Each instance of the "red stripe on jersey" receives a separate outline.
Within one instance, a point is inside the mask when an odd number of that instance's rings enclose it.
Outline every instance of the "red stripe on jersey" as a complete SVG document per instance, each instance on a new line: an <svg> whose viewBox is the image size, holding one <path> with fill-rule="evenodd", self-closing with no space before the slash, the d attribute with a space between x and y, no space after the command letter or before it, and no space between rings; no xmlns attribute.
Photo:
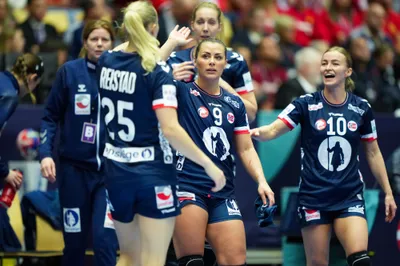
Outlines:
<svg viewBox="0 0 400 266"><path fill-rule="evenodd" d="M163 104L159 104L157 105L153 105L152 109L154 110L162 108L172 108L177 109L177 107L175 106L167 106Z"/></svg>
<svg viewBox="0 0 400 266"><path fill-rule="evenodd" d="M247 90L243 90L245 91L241 91L237 92L239 95L243 95L249 93Z"/></svg>
<svg viewBox="0 0 400 266"><path fill-rule="evenodd" d="M236 134L248 134L251 132L248 130L238 130L233 132Z"/></svg>
<svg viewBox="0 0 400 266"><path fill-rule="evenodd" d="M277 118L279 119L285 123L290 129L291 131L294 127L285 119L280 117Z"/></svg>
<svg viewBox="0 0 400 266"><path fill-rule="evenodd" d="M373 137L369 138L361 138L362 141L371 142L375 140L377 140L377 138Z"/></svg>

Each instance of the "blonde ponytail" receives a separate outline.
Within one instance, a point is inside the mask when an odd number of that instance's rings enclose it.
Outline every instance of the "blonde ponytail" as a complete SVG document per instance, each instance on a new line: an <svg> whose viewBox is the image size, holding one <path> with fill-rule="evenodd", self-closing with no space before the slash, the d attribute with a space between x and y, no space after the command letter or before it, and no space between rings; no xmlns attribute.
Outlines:
<svg viewBox="0 0 400 266"><path fill-rule="evenodd" d="M142 59L141 64L144 69L148 72L150 72L155 68L156 64L160 59L159 44L158 40L149 33L146 28L153 24L157 24L157 15L156 11L152 5L145 1L138 1L130 4L124 11L124 27L128 37L129 44L135 48Z"/></svg>
<svg viewBox="0 0 400 266"><path fill-rule="evenodd" d="M354 91L355 87L355 82L350 78L352 77L347 77L345 80L345 87L346 91L350 92Z"/></svg>

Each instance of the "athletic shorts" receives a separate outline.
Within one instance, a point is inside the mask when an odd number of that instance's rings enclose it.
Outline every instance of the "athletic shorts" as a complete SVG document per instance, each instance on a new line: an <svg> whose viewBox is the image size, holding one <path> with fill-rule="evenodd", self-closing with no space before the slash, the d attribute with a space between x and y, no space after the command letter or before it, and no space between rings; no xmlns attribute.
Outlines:
<svg viewBox="0 0 400 266"><path fill-rule="evenodd" d="M165 184L140 186L140 183L136 182L113 182L113 184L106 184L106 186L111 207L112 218L120 222L127 223L131 222L136 214L151 218L160 219L174 217L180 214L176 193L177 189L175 184Z"/></svg>
<svg viewBox="0 0 400 266"><path fill-rule="evenodd" d="M194 194L196 193L185 191L178 191L177 193L181 210L187 205L192 204L196 205L208 212L208 224L226 221L231 220L242 220L241 213L236 200L233 198L226 199L220 198L213 198L209 196Z"/></svg>
<svg viewBox="0 0 400 266"><path fill-rule="evenodd" d="M301 227L303 228L310 225L327 224L332 224L334 220L340 218L344 218L352 216L358 216L366 219L365 210L365 203L362 201L359 202L350 207L335 211L322 211L310 208L305 207L300 205L297 209Z"/></svg>

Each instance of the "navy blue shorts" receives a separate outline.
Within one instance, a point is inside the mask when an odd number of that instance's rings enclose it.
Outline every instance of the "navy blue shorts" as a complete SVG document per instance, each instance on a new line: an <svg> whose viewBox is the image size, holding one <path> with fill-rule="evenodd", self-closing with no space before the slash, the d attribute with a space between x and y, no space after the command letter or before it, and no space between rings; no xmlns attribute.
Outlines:
<svg viewBox="0 0 400 266"><path fill-rule="evenodd" d="M181 208L185 207L186 205L193 204L200 207L208 212L208 224L226 221L231 220L242 220L241 212L235 199L231 198L230 199L216 198L212 198L208 196L201 195L186 191L177 191L180 207Z"/></svg>
<svg viewBox="0 0 400 266"><path fill-rule="evenodd" d="M366 220L365 209L365 202L361 201L353 206L343 209L335 211L322 211L304 207L300 205L297 209L301 227L303 228L310 225L328 224L332 224L335 219L339 218L343 218L353 216L357 216L362 217Z"/></svg>
<svg viewBox="0 0 400 266"><path fill-rule="evenodd" d="M136 214L151 218L160 219L174 217L180 214L176 193L177 189L175 184L164 184L156 186L149 185L141 187L139 182L126 181L124 182L116 182L106 184L111 207L112 218L120 222L127 223L131 222Z"/></svg>

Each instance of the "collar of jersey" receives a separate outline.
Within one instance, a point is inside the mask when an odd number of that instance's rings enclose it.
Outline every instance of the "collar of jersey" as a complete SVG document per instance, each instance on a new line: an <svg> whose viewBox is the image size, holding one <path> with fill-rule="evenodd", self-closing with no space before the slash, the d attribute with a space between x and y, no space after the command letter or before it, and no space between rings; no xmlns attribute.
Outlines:
<svg viewBox="0 0 400 266"><path fill-rule="evenodd" d="M346 98L343 102L339 104L335 104L328 101L325 97L323 93L323 90L320 91L320 92L323 99L327 104L332 106L335 107L339 107L344 106L347 102L349 97L349 93L347 91L346 94Z"/></svg>
<svg viewBox="0 0 400 266"><path fill-rule="evenodd" d="M96 69L96 64L97 66L96 62L94 62L90 60L86 57L86 63L88 68L95 71Z"/></svg>
<svg viewBox="0 0 400 266"><path fill-rule="evenodd" d="M220 94L218 95L214 95L210 94L198 86L199 85L195 83L197 82L192 82L197 89L200 90L200 91L208 96L212 97L217 98L221 97L223 93L223 90L220 86Z"/></svg>
<svg viewBox="0 0 400 266"><path fill-rule="evenodd" d="M14 88L17 90L17 95L19 94L20 88L20 87L16 78L12 73L8 71L4 71L3 73L10 79L13 84Z"/></svg>

